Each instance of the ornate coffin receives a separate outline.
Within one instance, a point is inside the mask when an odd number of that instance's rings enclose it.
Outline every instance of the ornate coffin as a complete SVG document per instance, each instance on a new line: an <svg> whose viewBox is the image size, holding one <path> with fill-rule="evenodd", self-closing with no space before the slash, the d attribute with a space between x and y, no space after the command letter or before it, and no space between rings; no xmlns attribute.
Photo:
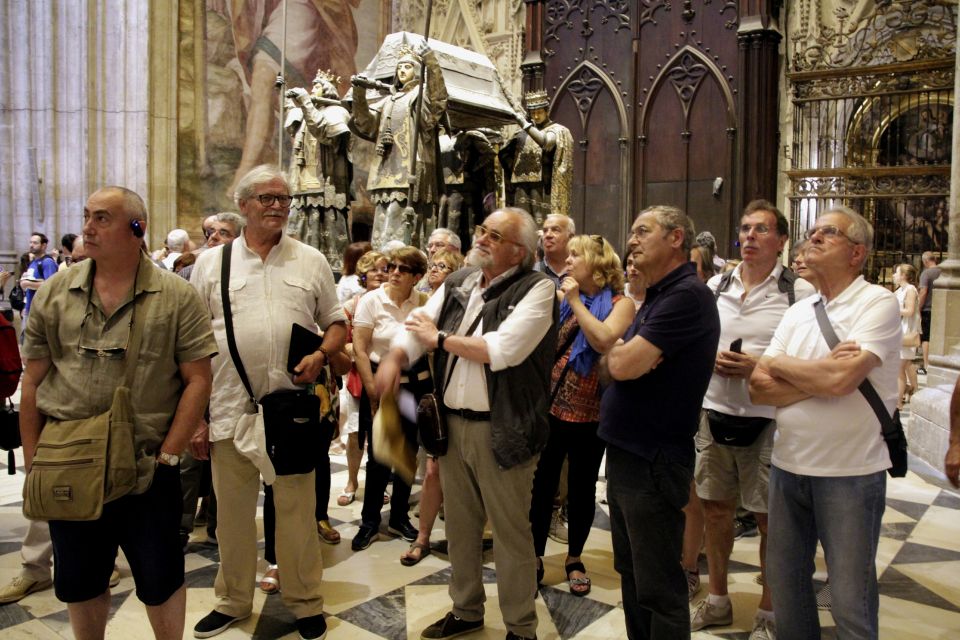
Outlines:
<svg viewBox="0 0 960 640"><path fill-rule="evenodd" d="M430 38L429 45L436 55L442 71L448 94L448 114L454 129L465 129L515 124L515 110L501 83L496 68L485 55ZM360 74L370 79L389 84L393 84L398 49L404 44L416 49L423 43L423 35L407 32L397 32L387 36L374 58ZM381 90L367 89L367 98L371 103L385 95ZM351 101L353 88L344 97L345 101Z"/></svg>

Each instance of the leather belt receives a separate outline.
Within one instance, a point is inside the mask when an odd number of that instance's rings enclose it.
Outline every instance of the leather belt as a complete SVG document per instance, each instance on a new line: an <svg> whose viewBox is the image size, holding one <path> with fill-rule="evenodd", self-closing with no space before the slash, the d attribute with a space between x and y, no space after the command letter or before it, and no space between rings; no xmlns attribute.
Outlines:
<svg viewBox="0 0 960 640"><path fill-rule="evenodd" d="M467 409L456 409L448 407L444 404L444 412L449 415L455 415L460 417L463 419L473 421L491 421L491 412L487 411L478 411Z"/></svg>

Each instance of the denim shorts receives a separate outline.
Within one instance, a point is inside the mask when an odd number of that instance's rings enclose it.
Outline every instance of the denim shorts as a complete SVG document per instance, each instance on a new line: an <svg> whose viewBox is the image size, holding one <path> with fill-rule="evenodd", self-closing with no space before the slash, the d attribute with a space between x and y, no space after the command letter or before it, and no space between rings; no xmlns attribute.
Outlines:
<svg viewBox="0 0 960 640"><path fill-rule="evenodd" d="M53 521L49 523L54 552L54 582L57 599L69 603L85 602L102 594L108 589L110 575L113 570L118 548L122 548L135 580L137 597L146 605L155 606L165 603L184 583L184 559L179 537L179 529L182 507L179 468L158 464L151 487L143 494L124 497L104 505L102 516L96 521Z"/></svg>

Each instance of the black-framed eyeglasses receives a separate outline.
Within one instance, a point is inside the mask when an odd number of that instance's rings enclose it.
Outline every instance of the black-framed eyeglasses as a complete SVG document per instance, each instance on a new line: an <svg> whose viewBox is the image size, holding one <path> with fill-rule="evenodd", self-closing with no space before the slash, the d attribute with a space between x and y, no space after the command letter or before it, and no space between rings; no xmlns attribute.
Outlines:
<svg viewBox="0 0 960 640"><path fill-rule="evenodd" d="M271 207L276 202L282 207L288 207L292 201L292 196L279 194L260 194L256 196L261 205L265 207Z"/></svg>
<svg viewBox="0 0 960 640"><path fill-rule="evenodd" d="M806 240L810 240L819 233L822 237L826 238L841 237L855 244L859 244L852 239L838 227L835 225L823 225L808 229L804 233L804 237Z"/></svg>
<svg viewBox="0 0 960 640"><path fill-rule="evenodd" d="M403 274L409 274L413 273L414 269L408 265L397 263L388 263L386 267L386 273L390 273L396 270Z"/></svg>
<svg viewBox="0 0 960 640"><path fill-rule="evenodd" d="M507 238L501 233L495 230L489 228L481 224L477 224L474 228L474 238L479 239L485 235L495 244L500 244L504 242L508 242L519 245L520 243Z"/></svg>

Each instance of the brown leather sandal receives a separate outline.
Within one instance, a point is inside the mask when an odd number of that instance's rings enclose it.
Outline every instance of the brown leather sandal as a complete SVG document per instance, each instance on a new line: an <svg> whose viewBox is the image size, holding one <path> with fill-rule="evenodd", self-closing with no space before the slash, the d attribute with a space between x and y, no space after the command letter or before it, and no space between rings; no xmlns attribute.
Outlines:
<svg viewBox="0 0 960 640"><path fill-rule="evenodd" d="M413 566L419 563L422 559L431 554L429 546L415 541L410 546L406 552L401 557L401 564L404 566Z"/></svg>

